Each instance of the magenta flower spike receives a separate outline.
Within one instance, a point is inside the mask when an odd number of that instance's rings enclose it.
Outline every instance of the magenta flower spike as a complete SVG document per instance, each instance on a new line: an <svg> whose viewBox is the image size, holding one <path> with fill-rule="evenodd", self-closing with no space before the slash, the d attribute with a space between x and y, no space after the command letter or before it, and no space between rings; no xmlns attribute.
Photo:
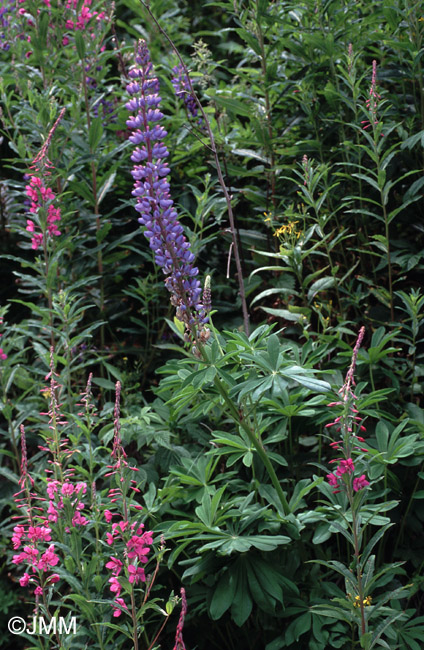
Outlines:
<svg viewBox="0 0 424 650"><path fill-rule="evenodd" d="M365 334L365 328L361 326L352 354L351 363L347 372L343 386L339 391L340 400L329 403L328 407L342 407L344 412L331 422L325 425L325 428L339 432L339 439L330 443L331 448L344 456L328 462L337 464L335 472L326 475L328 483L336 493L343 489L357 492L370 485L364 474L355 477L355 464L352 458L352 453L360 451L366 453L367 449L356 446L358 442L364 442L363 438L357 434L366 431L355 404L356 396L353 391L355 384L354 376L358 354Z"/></svg>

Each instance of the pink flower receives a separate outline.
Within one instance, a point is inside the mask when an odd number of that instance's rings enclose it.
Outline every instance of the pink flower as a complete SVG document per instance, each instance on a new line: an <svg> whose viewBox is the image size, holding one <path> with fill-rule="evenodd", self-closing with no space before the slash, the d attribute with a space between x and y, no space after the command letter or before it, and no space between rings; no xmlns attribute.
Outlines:
<svg viewBox="0 0 424 650"><path fill-rule="evenodd" d="M82 495L85 495L87 490L87 484L84 482L78 482L75 487L75 491L78 495L82 490Z"/></svg>
<svg viewBox="0 0 424 650"><path fill-rule="evenodd" d="M338 485L338 478L332 473L328 474L327 474L326 478L327 478L329 485L333 487L337 487Z"/></svg>
<svg viewBox="0 0 424 650"><path fill-rule="evenodd" d="M30 580L30 576L28 573L24 573L22 577L20 578L19 582L21 586L22 587L26 587L28 584Z"/></svg>
<svg viewBox="0 0 424 650"><path fill-rule="evenodd" d="M0 359L3 360L7 359L8 355L5 353L4 352L2 348L0 348Z"/></svg>
<svg viewBox="0 0 424 650"><path fill-rule="evenodd" d="M42 590L41 586L37 586L35 590L34 591L34 595L38 596L42 596L43 594L43 588Z"/></svg>
<svg viewBox="0 0 424 650"><path fill-rule="evenodd" d="M25 534L25 530L23 526L19 525L14 527L14 533L12 537L13 548L15 549L15 550L19 548L21 544L21 539L24 535Z"/></svg>
<svg viewBox="0 0 424 650"><path fill-rule="evenodd" d="M84 516L77 510L74 515L72 519L72 524L73 526L80 525L87 525L88 521L86 517Z"/></svg>
<svg viewBox="0 0 424 650"><path fill-rule="evenodd" d="M40 570L47 570L51 567L57 565L59 561L59 557L54 553L54 546L52 543L48 548L48 549L41 557L36 567Z"/></svg>
<svg viewBox="0 0 424 650"><path fill-rule="evenodd" d="M53 523L57 522L58 517L58 513L52 502L50 502L48 508L47 513L48 511L48 517L49 521L53 522Z"/></svg>
<svg viewBox="0 0 424 650"><path fill-rule="evenodd" d="M51 529L47 527L37 527L30 526L28 530L28 539L31 541L43 540L44 541L51 541Z"/></svg>
<svg viewBox="0 0 424 650"><path fill-rule="evenodd" d="M36 548L29 546L25 546L24 548L24 552L26 555L26 559L31 563L33 563L37 558L37 554L38 556L39 552Z"/></svg>
<svg viewBox="0 0 424 650"><path fill-rule="evenodd" d="M355 478L353 481L353 488L356 493L358 491L369 485L369 483L366 479L365 473L359 477Z"/></svg>
<svg viewBox="0 0 424 650"><path fill-rule="evenodd" d="M146 579L144 569L141 567L137 567L133 565L130 564L128 567L129 579L128 577L130 584L134 583L136 584L141 581L145 582Z"/></svg>
<svg viewBox="0 0 424 650"><path fill-rule="evenodd" d="M59 480L50 480L52 481L48 481L47 488L46 488L48 495L51 500L53 500L58 489L59 484Z"/></svg>
<svg viewBox="0 0 424 650"><path fill-rule="evenodd" d="M121 532L125 532L125 531L128 526L129 522L127 521L121 520L120 522L112 524L112 529L115 534L117 533L117 532L119 528Z"/></svg>
<svg viewBox="0 0 424 650"><path fill-rule="evenodd" d="M353 462L351 458L346 459L348 460L341 460L339 465L336 471L337 476L341 476L346 473L351 474L352 474L355 468Z"/></svg>
<svg viewBox="0 0 424 650"><path fill-rule="evenodd" d="M119 575L123 565L122 561L117 558L111 557L109 562L105 564L106 568L113 570L112 571L115 576Z"/></svg>
<svg viewBox="0 0 424 650"><path fill-rule="evenodd" d="M51 574L47 581L49 585L50 584L53 584L59 582L60 578L60 577L58 574L54 573L52 574Z"/></svg>
<svg viewBox="0 0 424 650"><path fill-rule="evenodd" d="M113 514L110 510L106 509L104 512L104 516L107 523L108 521L108 523L112 520Z"/></svg>
<svg viewBox="0 0 424 650"><path fill-rule="evenodd" d="M115 604L126 610L128 610L127 606L122 598L119 597L114 600ZM122 609L118 608L114 608L113 612L113 616L115 617L119 617L122 613Z"/></svg>
<svg viewBox="0 0 424 650"><path fill-rule="evenodd" d="M112 545L114 541L114 537L112 533L106 533L106 541L108 545Z"/></svg>
<svg viewBox="0 0 424 650"><path fill-rule="evenodd" d="M141 536L133 535L130 539L127 544L128 554L128 558L131 559L135 557L141 562L143 563L147 562L147 556L150 550L148 545L151 545L153 540L152 538L152 534L150 531L145 533Z"/></svg>
<svg viewBox="0 0 424 650"><path fill-rule="evenodd" d="M24 552L22 552L19 554L14 555L12 559L12 563L17 564L19 564L23 562L28 559L27 556L28 555Z"/></svg>
<svg viewBox="0 0 424 650"><path fill-rule="evenodd" d="M121 588L122 588L117 577L112 577L107 581L111 584L110 589L114 594L115 592L117 596L119 596L121 592Z"/></svg>
<svg viewBox="0 0 424 650"><path fill-rule="evenodd" d="M74 486L69 482L65 482L62 486L61 491L62 495L69 497L73 494L74 490Z"/></svg>

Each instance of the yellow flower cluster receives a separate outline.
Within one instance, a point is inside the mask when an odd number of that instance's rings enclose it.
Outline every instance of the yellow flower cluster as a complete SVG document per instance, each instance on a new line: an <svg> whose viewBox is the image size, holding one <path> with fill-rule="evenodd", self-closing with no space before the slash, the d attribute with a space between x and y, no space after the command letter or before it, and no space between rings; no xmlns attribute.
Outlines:
<svg viewBox="0 0 424 650"><path fill-rule="evenodd" d="M282 236L280 235L286 236L284 235L294 236L298 239L301 234L301 231L296 230L296 224L300 223L298 221L294 221L288 223L281 226L275 231L273 235L276 236Z"/></svg>
<svg viewBox="0 0 424 650"><path fill-rule="evenodd" d="M366 606L370 606L372 601L372 597L371 596L367 596L363 601L363 604L366 608ZM356 596L353 604L355 608L356 607L360 607L360 597L358 596Z"/></svg>

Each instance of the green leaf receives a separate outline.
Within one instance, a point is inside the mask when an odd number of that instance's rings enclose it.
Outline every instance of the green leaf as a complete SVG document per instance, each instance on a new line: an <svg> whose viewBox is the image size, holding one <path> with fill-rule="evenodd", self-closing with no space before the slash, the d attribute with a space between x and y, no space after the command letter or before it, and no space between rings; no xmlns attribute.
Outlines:
<svg viewBox="0 0 424 650"><path fill-rule="evenodd" d="M112 188L116 175L116 171L113 171L108 177L101 187L100 188L98 194L98 204L99 206L105 196Z"/></svg>
<svg viewBox="0 0 424 650"><path fill-rule="evenodd" d="M217 586L214 591L209 609L210 615L213 620L217 620L230 608L233 603L235 591L237 586L236 577L229 568L221 577L218 582Z"/></svg>
<svg viewBox="0 0 424 650"><path fill-rule="evenodd" d="M19 481L17 476L8 468L4 466L0 467L0 475L5 477L7 480L12 482L13 483L18 484Z"/></svg>
<svg viewBox="0 0 424 650"><path fill-rule="evenodd" d="M267 344L267 350L272 369L272 370L276 370L278 366L278 362L280 350L280 342L276 334L271 334L268 339Z"/></svg>
<svg viewBox="0 0 424 650"><path fill-rule="evenodd" d="M334 277L326 276L315 281L309 289L307 297L309 302L312 302L313 299L318 292L328 289L332 287L336 284L336 280Z"/></svg>
<svg viewBox="0 0 424 650"><path fill-rule="evenodd" d="M242 568L243 567L237 566L237 586L234 595L234 600L231 609L231 614L233 619L237 626L241 627L245 623L251 612L253 604L247 586L245 573Z"/></svg>
<svg viewBox="0 0 424 650"><path fill-rule="evenodd" d="M214 92L209 90L207 94L210 98L227 111L235 117L240 115L251 118L252 114L252 110L242 102L236 99L229 97L224 96L218 92Z"/></svg>
<svg viewBox="0 0 424 650"><path fill-rule="evenodd" d="M110 390L115 391L115 384L109 380L102 378L93 377L93 380L92 378L93 383L107 390Z"/></svg>
<svg viewBox="0 0 424 650"><path fill-rule="evenodd" d="M85 58L85 43L84 38L81 31L79 30L75 30L74 35L75 43L78 55L81 61Z"/></svg>
<svg viewBox="0 0 424 650"><path fill-rule="evenodd" d="M92 118L92 120L89 131L88 138L90 150L91 152L95 152L100 141L103 133L102 119L100 117ZM75 32L79 34L81 32Z"/></svg>
<svg viewBox="0 0 424 650"><path fill-rule="evenodd" d="M254 34L244 29L239 28L234 30L247 44L259 57L261 54L261 49L258 40Z"/></svg>

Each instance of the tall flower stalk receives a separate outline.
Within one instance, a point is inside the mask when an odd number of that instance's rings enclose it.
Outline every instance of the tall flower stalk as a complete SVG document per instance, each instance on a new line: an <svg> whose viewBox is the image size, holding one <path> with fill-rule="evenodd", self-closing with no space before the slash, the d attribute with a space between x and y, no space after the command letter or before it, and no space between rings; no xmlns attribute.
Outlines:
<svg viewBox="0 0 424 650"><path fill-rule="evenodd" d="M209 337L209 330L204 326L209 320L202 302L202 286L197 278L199 271L193 264L195 257L185 236L183 228L178 219L170 193L170 187L167 179L170 169L166 161L169 153L164 141L167 132L159 123L164 116L160 109L159 82L154 73L147 46L144 41L139 41L135 57L136 66L129 71L130 82L127 86L127 91L131 97L125 107L133 113L127 121L127 125L131 131L130 142L136 147L130 159L135 163L132 173L135 182L132 194L136 197L136 210L140 213L139 222L144 228L144 233L155 255L155 263L161 267L166 277L165 284L171 295L171 302L176 308L176 317L185 324L187 334L195 341L199 340L204 341Z"/></svg>
<svg viewBox="0 0 424 650"><path fill-rule="evenodd" d="M219 183L226 201L235 260L243 317L245 334L249 336L249 315L246 298L238 239L232 205L232 199L224 179L214 135L208 118L195 92L186 66L176 46L166 31L162 27L152 12L149 3L139 0L159 30L169 43L177 56L181 67L185 74L185 78L187 85L187 90L195 100L199 109L210 143L210 148L213 155Z"/></svg>
<svg viewBox="0 0 424 650"><path fill-rule="evenodd" d="M336 468L326 475L327 485L321 486L321 490L333 508L335 517L331 522L331 528L342 534L352 549L352 559L348 567L338 561L313 560L339 573L345 581L347 603L312 607L311 611L318 615L329 616L341 619L352 626L352 641L357 627L361 647L370 650L378 644L382 631L396 619L402 616L402 612L388 609L382 610L380 607L405 591L404 586L380 597L375 605L371 595L378 584L379 577L387 572L385 568L375 571L376 557L372 554L373 550L391 524L386 522L365 544L365 532L374 517L368 513L365 517L364 508L370 483L367 477L368 457L372 458L367 449L362 446L365 441L361 434L366 431L356 405L357 396L354 394L356 361L366 328L361 327L353 352L351 362L342 387L338 392L337 400L329 404L329 408L339 408L339 414L325 427L336 435L330 445L339 457L329 461ZM375 627L369 623L371 619L379 617L385 611L390 615ZM391 504L384 503L384 509L387 510ZM333 601L340 603L340 598Z"/></svg>
<svg viewBox="0 0 424 650"><path fill-rule="evenodd" d="M360 607L360 626L362 635L366 634L367 624L365 613L365 607L371 603L370 597L365 597L362 577L363 571L360 555L361 549L360 516L359 511L365 496L364 490L369 484L365 474L357 471L357 465L352 456L357 454L366 453L367 449L358 447L358 443L364 443L364 438L356 434L366 431L355 404L357 397L352 390L355 384L354 375L358 353L365 333L365 328L361 327L353 352L350 366L346 375L345 381L339 392L340 400L330 403L330 407L342 407L342 413L325 427L335 431L340 435L337 440L330 443L331 447L341 455L336 459L329 462L338 464L334 472L327 474L328 484L334 488L334 492L342 492L347 496L352 519L351 528L354 551L354 558L356 567L357 593L354 598L353 604ZM359 498L355 498L355 493L360 493Z"/></svg>
<svg viewBox="0 0 424 650"><path fill-rule="evenodd" d="M28 214L30 218L26 220L26 230L31 234L31 246L32 250L43 249L44 267L41 273L45 280L46 291L49 310L50 344L54 346L53 327L53 292L50 269L51 265L51 244L55 237L60 236L61 232L58 228L58 224L61 220L61 209L57 204L56 196L50 186L51 171L54 167L48 156L49 148L54 134L67 109L63 108L49 132L47 137L37 156L33 159L30 172L26 177L28 181L25 191L29 205Z"/></svg>

